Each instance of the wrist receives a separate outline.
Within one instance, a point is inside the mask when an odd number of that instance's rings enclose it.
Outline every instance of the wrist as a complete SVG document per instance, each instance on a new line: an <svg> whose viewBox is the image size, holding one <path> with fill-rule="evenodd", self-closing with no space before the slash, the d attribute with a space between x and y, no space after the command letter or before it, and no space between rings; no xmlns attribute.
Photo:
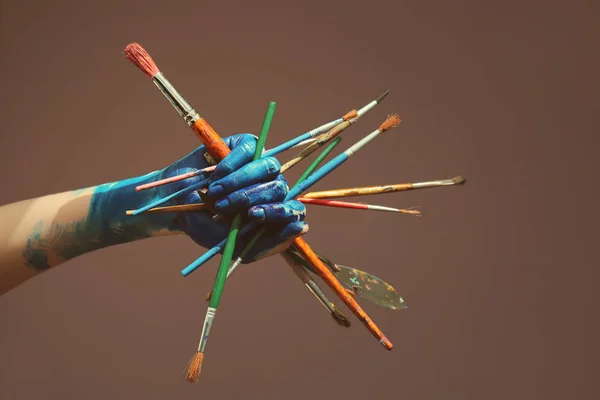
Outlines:
<svg viewBox="0 0 600 400"><path fill-rule="evenodd" d="M91 229L97 232L98 238L104 247L124 243L156 236L162 236L180 233L175 213L155 214L142 214L135 216L126 216L126 210L135 210L163 196L163 190L157 188L136 192L136 186L161 179L165 176L165 170L159 170L146 175L118 181L97 186L92 194L88 219L88 223Z"/></svg>

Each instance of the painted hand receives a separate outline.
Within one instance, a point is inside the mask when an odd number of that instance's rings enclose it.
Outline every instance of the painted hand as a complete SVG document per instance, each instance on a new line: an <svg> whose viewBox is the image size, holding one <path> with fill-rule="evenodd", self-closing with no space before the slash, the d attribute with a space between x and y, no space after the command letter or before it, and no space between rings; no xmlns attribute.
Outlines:
<svg viewBox="0 0 600 400"><path fill-rule="evenodd" d="M223 139L232 152L221 161L209 177L208 198L214 201L215 210L225 218L215 221L211 212L203 211L179 213L175 222L183 231L197 243L206 248L212 247L227 236L232 216L243 212L244 222L257 221L268 229L265 234L249 253L244 261L246 263L280 252L288 248L295 239L308 231L308 225L304 222L306 211L305 206L297 200L284 201L288 191L287 182L280 173L280 163L273 157L252 161L257 140L255 136L248 134L239 134ZM188 172L208 166L204 158L205 148L202 146L167 168L165 176L171 176ZM198 192L194 191L179 198L177 204L194 204L203 202ZM206 179L205 175L187 179L176 184L170 190L178 190ZM237 240L235 256L243 250L247 242L252 238L253 231Z"/></svg>

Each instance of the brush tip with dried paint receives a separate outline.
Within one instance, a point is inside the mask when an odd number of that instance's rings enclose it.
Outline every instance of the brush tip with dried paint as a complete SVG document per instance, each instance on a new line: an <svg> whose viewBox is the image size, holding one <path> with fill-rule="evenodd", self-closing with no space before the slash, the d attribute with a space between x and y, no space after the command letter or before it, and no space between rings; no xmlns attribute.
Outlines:
<svg viewBox="0 0 600 400"><path fill-rule="evenodd" d="M341 118L345 121L347 121L349 120L357 117L358 116L358 112L356 110L352 110L350 111Z"/></svg>
<svg viewBox="0 0 600 400"><path fill-rule="evenodd" d="M398 114L390 114L386 119L380 126L378 129L381 133L385 132L398 126L401 122L401 120Z"/></svg>
<svg viewBox="0 0 600 400"><path fill-rule="evenodd" d="M128 60L131 62L149 77L152 78L160 72L156 64L149 54L140 44L136 43L132 43L127 45L124 51L124 53Z"/></svg>
<svg viewBox="0 0 600 400"><path fill-rule="evenodd" d="M460 185L466 183L466 178L462 176L458 176L454 178L452 178L452 180L453 184L458 185Z"/></svg>
<svg viewBox="0 0 600 400"><path fill-rule="evenodd" d="M381 103L384 98L389 94L390 90L389 89L387 90L376 99L376 101L378 104Z"/></svg>
<svg viewBox="0 0 600 400"><path fill-rule="evenodd" d="M351 321L342 313L338 310L336 308L331 314L334 319L338 324L343 326L346 327L350 327L351 325Z"/></svg>
<svg viewBox="0 0 600 400"><path fill-rule="evenodd" d="M198 382L204 357L204 353L200 352L197 352L190 361L187 369L186 378L189 382L194 383Z"/></svg>

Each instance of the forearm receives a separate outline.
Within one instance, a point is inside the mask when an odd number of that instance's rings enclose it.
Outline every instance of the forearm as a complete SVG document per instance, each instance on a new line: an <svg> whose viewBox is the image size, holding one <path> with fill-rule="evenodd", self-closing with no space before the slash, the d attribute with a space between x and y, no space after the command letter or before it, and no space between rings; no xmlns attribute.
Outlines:
<svg viewBox="0 0 600 400"><path fill-rule="evenodd" d="M101 248L151 237L180 233L173 225L173 214L149 216L126 216L125 210L138 208L154 198L154 191L135 192L135 186L158 178L159 172L144 176L74 191L71 191L19 202L0 207L0 220L2 224L0 228L0 295L39 273L75 257Z"/></svg>

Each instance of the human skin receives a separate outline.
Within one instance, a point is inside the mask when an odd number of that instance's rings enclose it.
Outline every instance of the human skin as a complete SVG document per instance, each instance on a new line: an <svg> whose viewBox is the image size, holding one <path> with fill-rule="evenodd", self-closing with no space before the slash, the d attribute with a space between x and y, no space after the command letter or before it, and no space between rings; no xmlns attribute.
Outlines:
<svg viewBox="0 0 600 400"><path fill-rule="evenodd" d="M281 166L277 159L270 157L251 162L256 143L256 136L241 134L224 139L232 151L208 178L208 198L215 201L215 210L224 217L216 221L209 211L178 213L126 215L126 210L137 209L149 203L188 186L206 180L207 176L199 176L148 190L136 192L135 186L209 166L203 156L205 149L201 146L185 157L162 169L145 175L77 190L58 193L0 206L0 296L35 276L80 255L107 247L149 238L171 235L186 235L204 248L212 247L226 236L229 225L228 217L243 211L247 220L259 221L267 225L269 233L245 259L246 263L280 252L289 247L293 240L308 231L305 221L305 206L296 200L284 201L288 191L287 183L279 171ZM163 205L201 203L199 192L193 191L170 200ZM239 249L243 248L245 241L240 241Z"/></svg>

